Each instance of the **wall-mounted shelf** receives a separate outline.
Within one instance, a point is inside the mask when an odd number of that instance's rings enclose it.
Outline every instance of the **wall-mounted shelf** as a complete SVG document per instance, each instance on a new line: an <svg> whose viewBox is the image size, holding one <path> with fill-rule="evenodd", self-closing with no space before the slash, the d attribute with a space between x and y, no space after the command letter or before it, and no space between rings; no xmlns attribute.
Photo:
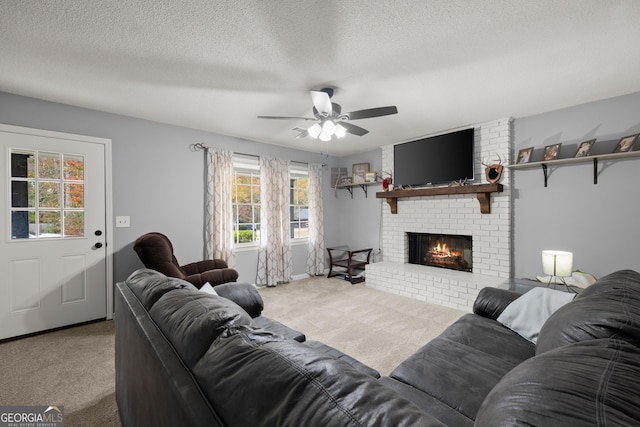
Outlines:
<svg viewBox="0 0 640 427"><path fill-rule="evenodd" d="M342 189L346 189L348 190L350 194L352 199L353 199L353 187L360 187L363 191L365 195L365 199L367 197L368 193L368 186L376 184L380 184L380 182L376 181L371 182L357 183L338 185L337 185L332 188Z"/></svg>
<svg viewBox="0 0 640 427"><path fill-rule="evenodd" d="M392 214L397 214L397 199L402 198L428 196L464 194L475 194L480 204L480 209L481 213L490 213L490 194L494 192L502 192L503 188L502 184L477 184L471 185L444 187L436 187L389 191L376 193L376 198L385 198L390 207Z"/></svg>
<svg viewBox="0 0 640 427"><path fill-rule="evenodd" d="M594 155L584 157L560 159L555 160L534 162L510 165L506 165L505 167L515 170L522 169L541 168L544 176L544 186L547 187L548 181L548 168L562 165L593 162L593 176L594 184L597 184L598 180L598 162L601 161L617 160L640 157L640 151L633 151L631 152L617 153Z"/></svg>

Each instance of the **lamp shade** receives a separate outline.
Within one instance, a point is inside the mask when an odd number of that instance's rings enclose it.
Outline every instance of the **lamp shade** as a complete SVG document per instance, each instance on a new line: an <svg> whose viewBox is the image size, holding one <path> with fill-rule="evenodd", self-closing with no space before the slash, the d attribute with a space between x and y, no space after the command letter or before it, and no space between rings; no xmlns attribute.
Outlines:
<svg viewBox="0 0 640 427"><path fill-rule="evenodd" d="M320 124L317 123L308 128L308 134L313 138L317 139L319 136L322 130L322 128Z"/></svg>
<svg viewBox="0 0 640 427"><path fill-rule="evenodd" d="M554 250L542 250L542 256L543 272L547 275L553 276L568 277L572 275L573 259L573 253L571 252Z"/></svg>

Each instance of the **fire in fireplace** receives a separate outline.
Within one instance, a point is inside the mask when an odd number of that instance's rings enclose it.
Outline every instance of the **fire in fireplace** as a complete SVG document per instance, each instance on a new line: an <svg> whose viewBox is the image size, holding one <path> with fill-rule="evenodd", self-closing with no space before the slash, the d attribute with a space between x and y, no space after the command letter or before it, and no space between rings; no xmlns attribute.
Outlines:
<svg viewBox="0 0 640 427"><path fill-rule="evenodd" d="M472 272L472 237L463 235L436 234L426 233L407 233L409 253L408 262L414 264L445 268L461 271Z"/></svg>

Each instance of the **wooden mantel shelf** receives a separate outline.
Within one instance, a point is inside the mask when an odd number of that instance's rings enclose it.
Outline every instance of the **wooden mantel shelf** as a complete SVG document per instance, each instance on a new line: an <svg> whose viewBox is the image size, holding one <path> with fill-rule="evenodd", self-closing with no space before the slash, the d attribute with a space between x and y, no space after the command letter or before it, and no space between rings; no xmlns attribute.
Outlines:
<svg viewBox="0 0 640 427"><path fill-rule="evenodd" d="M490 213L490 194L494 192L502 192L503 188L502 184L478 184L474 185L470 185L446 187L436 187L389 191L376 193L376 198L385 198L390 207L392 214L397 214L397 199L402 198L428 196L467 194L471 194L475 193L480 204L480 210L482 214Z"/></svg>

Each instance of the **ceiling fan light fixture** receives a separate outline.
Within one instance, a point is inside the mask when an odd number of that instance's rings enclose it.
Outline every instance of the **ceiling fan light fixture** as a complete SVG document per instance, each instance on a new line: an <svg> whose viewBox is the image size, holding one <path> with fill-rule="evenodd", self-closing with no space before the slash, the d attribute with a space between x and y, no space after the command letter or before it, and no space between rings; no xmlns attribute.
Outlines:
<svg viewBox="0 0 640 427"><path fill-rule="evenodd" d="M317 139L322 131L322 126L321 128L320 124L317 123L308 128L308 133L312 138Z"/></svg>
<svg viewBox="0 0 640 427"><path fill-rule="evenodd" d="M314 90L310 91L311 96L313 103L313 114L314 118L302 117L268 116L258 116L258 118L267 119L288 119L318 121L308 129L294 128L298 133L297 138L303 138L307 136L324 141L330 141L334 135L338 139L345 137L347 133L358 136L363 136L370 132L366 129L347 122L353 120L366 119L390 115L398 113L396 106L379 107L353 111L342 114L342 108L339 104L331 102L331 98L333 94L333 89L329 88L324 88L321 90Z"/></svg>
<svg viewBox="0 0 640 427"><path fill-rule="evenodd" d="M322 134L328 135L329 137L333 135L336 131L336 127L335 123L331 120L327 120L323 123L322 128Z"/></svg>

